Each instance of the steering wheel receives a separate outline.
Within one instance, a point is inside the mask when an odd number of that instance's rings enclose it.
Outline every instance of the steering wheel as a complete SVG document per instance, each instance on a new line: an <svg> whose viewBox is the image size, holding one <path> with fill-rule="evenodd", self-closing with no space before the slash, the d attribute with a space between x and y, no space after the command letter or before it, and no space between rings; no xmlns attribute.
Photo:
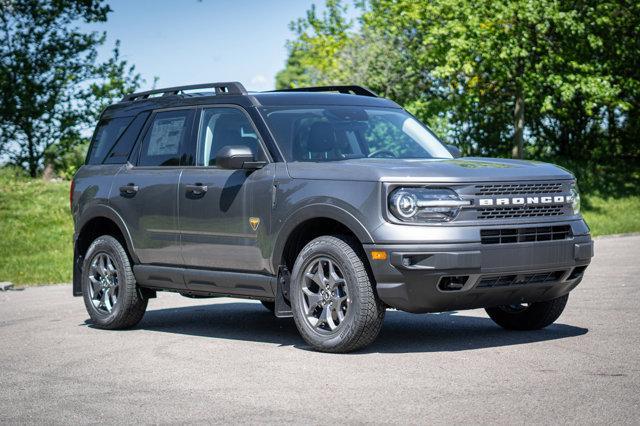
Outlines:
<svg viewBox="0 0 640 426"><path fill-rule="evenodd" d="M397 158L395 154L391 151L386 149L380 149L380 150L372 152L367 155L368 158Z"/></svg>

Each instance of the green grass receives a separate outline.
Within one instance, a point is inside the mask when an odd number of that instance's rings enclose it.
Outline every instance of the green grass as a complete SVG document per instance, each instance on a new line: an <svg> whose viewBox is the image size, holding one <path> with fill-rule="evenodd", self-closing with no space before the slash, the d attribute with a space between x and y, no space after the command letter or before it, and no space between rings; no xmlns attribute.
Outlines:
<svg viewBox="0 0 640 426"><path fill-rule="evenodd" d="M588 197L589 204L583 208L583 215L591 230L592 236L597 236L613 234L623 234L627 233L640 232L640 196L629 196L622 198L604 198L597 196Z"/></svg>
<svg viewBox="0 0 640 426"><path fill-rule="evenodd" d="M9 281L21 285L70 282L72 269L72 243L73 227L68 202L69 182L57 182L47 183L39 179L30 179L10 168L0 168L0 281ZM578 177L583 199L582 210L594 236L612 234L640 232L640 171L626 167L623 174L613 172L619 168L598 165L591 168L567 165Z"/></svg>
<svg viewBox="0 0 640 426"><path fill-rule="evenodd" d="M0 281L8 281L18 284L44 284L70 282L72 269L73 233L73 225L68 203L69 182L57 182L47 183L39 179L30 179L19 175L12 169L0 169Z"/></svg>

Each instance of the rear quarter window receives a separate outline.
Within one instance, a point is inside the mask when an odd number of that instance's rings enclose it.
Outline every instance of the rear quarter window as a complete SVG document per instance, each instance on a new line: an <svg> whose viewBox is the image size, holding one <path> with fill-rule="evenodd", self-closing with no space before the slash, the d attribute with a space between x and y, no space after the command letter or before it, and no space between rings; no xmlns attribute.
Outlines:
<svg viewBox="0 0 640 426"><path fill-rule="evenodd" d="M133 117L119 117L100 121L94 134L87 158L86 164L101 164L125 130L133 120Z"/></svg>
<svg viewBox="0 0 640 426"><path fill-rule="evenodd" d="M123 164L127 162L129 158L138 137L146 121L150 114L149 112L144 112L137 115L133 121L126 129L119 138L116 143L106 156L104 160L104 164Z"/></svg>

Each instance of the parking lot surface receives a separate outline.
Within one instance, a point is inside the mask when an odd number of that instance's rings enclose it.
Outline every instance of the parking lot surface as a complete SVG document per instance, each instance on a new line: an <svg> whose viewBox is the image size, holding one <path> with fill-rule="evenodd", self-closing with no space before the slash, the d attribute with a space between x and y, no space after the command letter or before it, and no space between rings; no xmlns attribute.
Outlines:
<svg viewBox="0 0 640 426"><path fill-rule="evenodd" d="M81 298L72 298L70 285L52 286L0 293L0 423L171 423L175 422L335 424L340 423L636 423L640 422L640 236L597 238L594 260L584 280L570 296L567 308L557 323L544 330L529 332L509 332L497 327L481 309L420 316L389 310L378 341L362 352L345 355L313 353L298 335L292 319L276 319L258 303L232 299L190 299L164 292L151 302L144 320L132 331L105 331L91 327Z"/></svg>

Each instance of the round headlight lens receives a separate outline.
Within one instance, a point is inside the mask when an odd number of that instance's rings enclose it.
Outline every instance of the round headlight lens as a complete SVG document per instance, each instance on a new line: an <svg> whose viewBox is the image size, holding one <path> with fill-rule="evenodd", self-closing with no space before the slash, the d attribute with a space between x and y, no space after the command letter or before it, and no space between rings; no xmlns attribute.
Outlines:
<svg viewBox="0 0 640 426"><path fill-rule="evenodd" d="M579 214L580 212L580 208L581 202L580 195L578 189L577 184L574 183L570 189L572 209L574 214Z"/></svg>
<svg viewBox="0 0 640 426"><path fill-rule="evenodd" d="M405 219L409 219L413 217L418 212L417 197L413 194L402 191L400 191L393 194L391 200L391 207L394 213L400 217Z"/></svg>

